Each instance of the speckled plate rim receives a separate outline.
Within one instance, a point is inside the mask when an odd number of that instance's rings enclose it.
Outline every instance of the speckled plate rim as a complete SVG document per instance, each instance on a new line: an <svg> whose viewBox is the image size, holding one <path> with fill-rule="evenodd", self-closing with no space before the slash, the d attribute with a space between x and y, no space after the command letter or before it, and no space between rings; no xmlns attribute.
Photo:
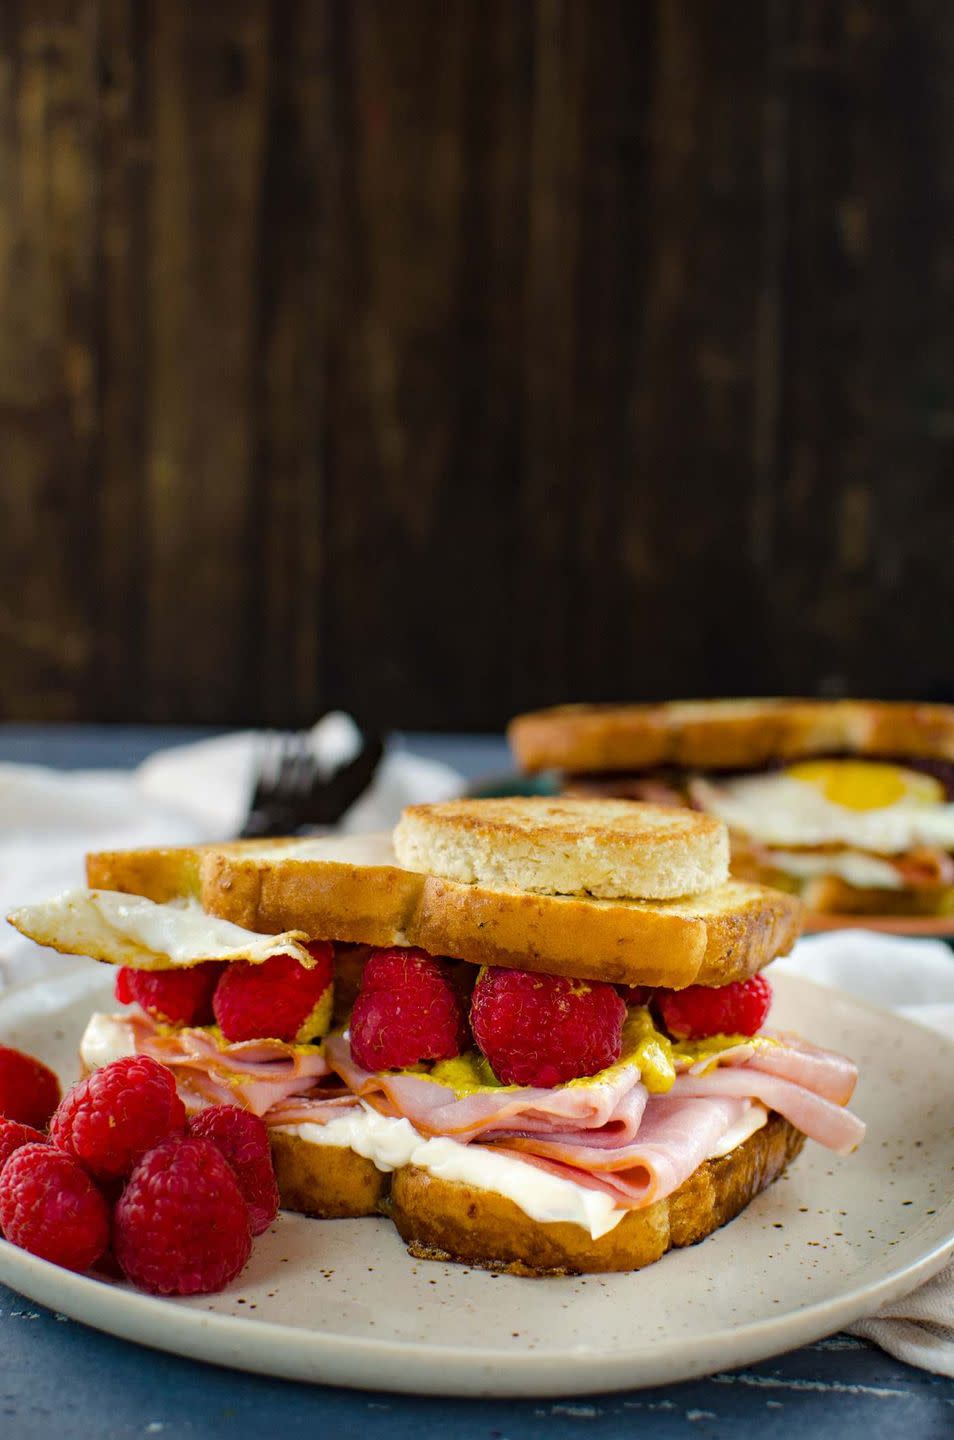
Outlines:
<svg viewBox="0 0 954 1440"><path fill-rule="evenodd" d="M443 1346L421 1341L381 1340L319 1332L273 1322L200 1311L104 1281L67 1272L0 1241L0 1280L29 1299L104 1332L154 1348L232 1368L306 1382L409 1393L483 1397L552 1397L600 1393L687 1380L725 1368L753 1363L830 1334L933 1277L954 1254L954 1196L938 1212L937 1225L950 1227L919 1256L879 1279L782 1315L770 1315L717 1332L606 1354L597 1347L579 1345L529 1354L504 1348ZM838 1001L892 1028L930 1036L932 1045L946 1048L954 1068L954 1042L927 1028L838 992ZM802 978L784 976L785 988L817 992L826 989Z"/></svg>
<svg viewBox="0 0 954 1440"><path fill-rule="evenodd" d="M637 1352L607 1356L587 1346L549 1354L517 1355L505 1349L464 1350L421 1343L374 1340L299 1330L274 1323L194 1311L164 1300L63 1271L0 1240L0 1280L27 1298L109 1334L153 1348L242 1370L307 1382L405 1393L483 1397L552 1397L600 1393L682 1381L762 1360L833 1333L933 1277L954 1253L953 1236L914 1263L877 1284L859 1287L846 1295L782 1316L740 1326L698 1342L671 1341L644 1355Z"/></svg>

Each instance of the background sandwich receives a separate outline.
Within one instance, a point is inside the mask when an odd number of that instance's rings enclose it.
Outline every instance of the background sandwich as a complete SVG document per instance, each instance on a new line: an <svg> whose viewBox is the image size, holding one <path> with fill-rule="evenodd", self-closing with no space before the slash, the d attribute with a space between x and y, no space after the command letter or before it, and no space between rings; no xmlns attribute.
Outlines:
<svg viewBox="0 0 954 1440"><path fill-rule="evenodd" d="M726 877L727 838L721 822L688 812L626 801L456 801L407 810L394 835L91 855L87 864L90 889L13 913L11 921L38 942L119 964L117 993L132 1009L92 1018L80 1048L86 1069L136 1050L170 1064L192 1109L223 1098L257 1110L269 1124L283 1204L322 1217L389 1213L413 1253L526 1273L634 1269L704 1236L739 1212L799 1151L806 1135L847 1154L865 1129L845 1108L856 1080L852 1062L768 1027L771 989L760 971L797 936L799 904L789 896Z"/></svg>
<svg viewBox="0 0 954 1440"><path fill-rule="evenodd" d="M954 706L880 702L788 700L740 700L616 706L567 706L520 716L510 724L509 737L516 758L526 771L556 769L565 794L625 797L689 805L725 820L731 831L733 874L783 888L802 897L812 911L834 913L940 916L954 914Z"/></svg>

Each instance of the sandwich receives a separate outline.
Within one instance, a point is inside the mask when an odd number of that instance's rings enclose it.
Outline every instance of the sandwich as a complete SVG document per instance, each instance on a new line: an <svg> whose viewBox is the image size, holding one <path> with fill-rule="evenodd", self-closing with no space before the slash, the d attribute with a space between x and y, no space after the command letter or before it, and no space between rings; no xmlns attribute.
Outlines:
<svg viewBox="0 0 954 1440"><path fill-rule="evenodd" d="M13 912L9 921L39 943L113 964L121 1010L91 1016L79 1049L85 1072L131 1052L151 1055L172 1068L188 1110L223 1102L250 1107L267 1122L283 1206L320 1218L389 1215L412 1255L529 1275L634 1270L711 1234L776 1179L809 1138L845 1155L859 1144L865 1127L847 1108L857 1075L852 1061L771 1027L771 987L762 971L798 937L800 905L794 897L728 876L728 837L722 821L685 810L619 800L458 800L406 810L394 833L91 854L86 888Z"/></svg>
<svg viewBox="0 0 954 1440"><path fill-rule="evenodd" d="M658 705L564 706L516 717L508 729L513 753L526 772L557 770L563 794L592 797L612 796L689 806L724 820L730 829L733 875L796 893L813 913L938 917L954 915L954 706L903 703L774 699L679 702Z"/></svg>

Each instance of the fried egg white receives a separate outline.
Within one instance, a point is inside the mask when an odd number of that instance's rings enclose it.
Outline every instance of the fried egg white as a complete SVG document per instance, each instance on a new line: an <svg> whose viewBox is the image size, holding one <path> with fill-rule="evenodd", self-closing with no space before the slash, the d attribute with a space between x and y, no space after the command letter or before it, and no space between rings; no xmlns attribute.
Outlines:
<svg viewBox="0 0 954 1440"><path fill-rule="evenodd" d="M304 945L308 937L298 930L273 937L254 933L223 919L207 914L196 899L186 898L158 904L140 896L84 888L67 892L52 900L20 908L7 916L8 921L33 941L63 953L88 956L111 964L147 970L191 966L207 960L262 962L277 954L292 954L308 967L315 963Z"/></svg>
<svg viewBox="0 0 954 1440"><path fill-rule="evenodd" d="M946 803L944 787L931 776L882 762L851 760L805 761L775 773L744 776L720 781L698 778L691 782L691 797L706 810L724 820L730 828L767 845L789 846L845 845L885 855L899 855L921 844L954 850L954 805Z"/></svg>

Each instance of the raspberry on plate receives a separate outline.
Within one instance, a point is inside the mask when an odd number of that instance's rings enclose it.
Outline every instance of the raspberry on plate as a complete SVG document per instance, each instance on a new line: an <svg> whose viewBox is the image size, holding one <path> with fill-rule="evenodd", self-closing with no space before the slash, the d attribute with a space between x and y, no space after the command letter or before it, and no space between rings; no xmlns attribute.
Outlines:
<svg viewBox="0 0 954 1440"><path fill-rule="evenodd" d="M168 1139L144 1156L127 1183L114 1211L113 1242L114 1255L126 1277L141 1288L163 1295L189 1295L219 1291L238 1275L248 1260L252 1244L248 1209L231 1168L211 1140L190 1137Z"/></svg>
<svg viewBox="0 0 954 1440"><path fill-rule="evenodd" d="M259 964L240 961L230 963L218 984L213 999L214 1014L225 1038L232 1043L264 1038L278 1039L287 1043L304 1043L325 1034L331 1022L333 993L332 987L334 950L329 942L312 942L307 947L316 963L309 969L291 955L276 955Z"/></svg>
<svg viewBox="0 0 954 1440"><path fill-rule="evenodd" d="M56 1075L38 1060L10 1047L0 1046L0 1116L40 1129L45 1129L60 1100L60 1087Z"/></svg>
<svg viewBox="0 0 954 1440"><path fill-rule="evenodd" d="M7 1161L0 1173L0 1229L9 1241L35 1255L71 1270L86 1272L105 1252L109 1242L109 1214L106 1200L80 1164L46 1143L21 1146Z"/></svg>
<svg viewBox="0 0 954 1440"><path fill-rule="evenodd" d="M762 1027L768 1015L772 999L771 985L763 975L759 974L749 979L720 987L690 986L680 991L662 990L656 992L656 1005L669 1034L677 1039L699 1039L718 1034L733 1035L753 1035Z"/></svg>
<svg viewBox="0 0 954 1440"><path fill-rule="evenodd" d="M256 1236L264 1232L277 1216L280 1200L273 1167L267 1127L262 1119L248 1110L233 1105L215 1105L204 1110L190 1120L188 1129L191 1136L207 1140L214 1144L232 1169L248 1207L252 1235Z"/></svg>
<svg viewBox="0 0 954 1440"><path fill-rule="evenodd" d="M353 1008L350 1024L350 1038L353 1057L363 1068L374 1072L387 1069L402 1069L426 1061L448 1060L460 1054L467 1042L466 1011L459 982L449 966L419 949L389 948L374 951L365 966L360 991Z"/></svg>
<svg viewBox="0 0 954 1440"><path fill-rule="evenodd" d="M171 1071L146 1055L117 1059L78 1083L64 1098L50 1122L50 1139L54 1145L71 1155L99 1180L126 1178L143 1155L168 1136L185 1131L185 1110Z"/></svg>
<svg viewBox="0 0 954 1440"><path fill-rule="evenodd" d="M620 1058L626 1006L612 985L601 982L585 982L547 974L495 968L482 971L471 999L471 1024L474 1036L496 1076L504 1083L547 1088L603 1070Z"/></svg>
<svg viewBox="0 0 954 1440"><path fill-rule="evenodd" d="M115 993L119 1003L138 1003L143 1010L158 1021L172 1025L201 1026L213 1023L212 997L225 966L222 962L209 961L187 968L159 971L143 971L124 966L117 975Z"/></svg>
<svg viewBox="0 0 954 1440"><path fill-rule="evenodd" d="M19 1148L28 1144L47 1144L46 1136L30 1126L0 1117L0 1171L12 1154Z"/></svg>

